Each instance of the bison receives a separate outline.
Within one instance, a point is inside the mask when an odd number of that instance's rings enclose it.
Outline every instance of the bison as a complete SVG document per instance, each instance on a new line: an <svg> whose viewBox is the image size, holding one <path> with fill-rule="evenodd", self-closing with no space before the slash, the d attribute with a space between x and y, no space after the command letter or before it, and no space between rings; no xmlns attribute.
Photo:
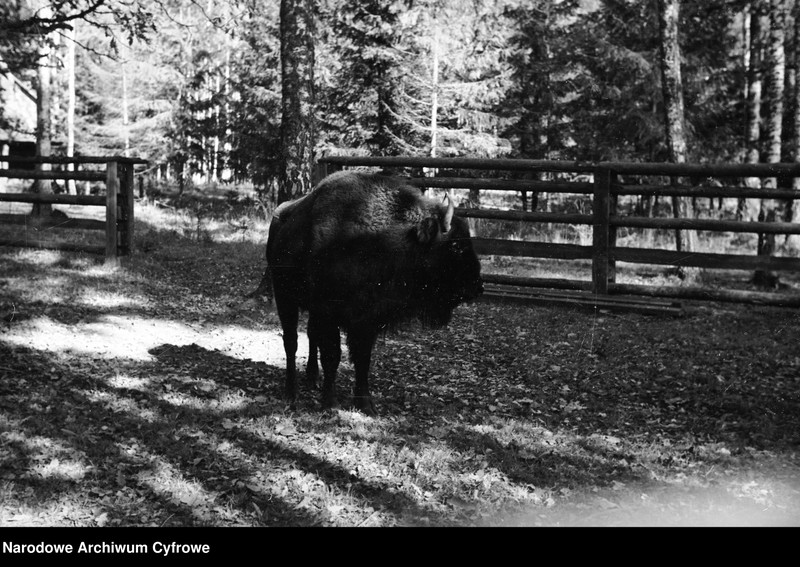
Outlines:
<svg viewBox="0 0 800 567"><path fill-rule="evenodd" d="M372 351L378 335L406 320L414 318L431 327L442 327L448 323L455 307L478 296L483 290L479 261L472 247L468 224L454 214L454 205L449 195L441 202L427 198L418 189L390 176L339 171L323 179L310 194L277 207L270 227L267 245L267 275L271 281L272 293L282 327L286 361L285 393L293 406L297 398L296 356L299 310L308 311L309 361L306 380L315 387L318 374L316 351L318 347L323 372L322 405L325 409L337 407L335 380L341 356L340 331L344 331L355 372L354 406L367 414L376 413L368 382Z"/></svg>

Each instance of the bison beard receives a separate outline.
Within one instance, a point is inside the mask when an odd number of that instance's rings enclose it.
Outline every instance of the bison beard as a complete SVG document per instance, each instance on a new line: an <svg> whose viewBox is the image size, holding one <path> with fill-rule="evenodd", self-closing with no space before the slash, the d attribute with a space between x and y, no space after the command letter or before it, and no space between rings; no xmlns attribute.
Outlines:
<svg viewBox="0 0 800 567"><path fill-rule="evenodd" d="M368 379L372 351L378 334L405 320L417 318L428 326L441 327L448 323L455 307L478 296L483 290L479 262L471 244L468 226L464 220L453 216L453 203L447 197L447 206L424 197L419 190L394 178L341 171L324 179L311 194L277 208L271 224L267 246L268 271L281 324L286 355L286 395L293 405L297 400L296 362L297 330L300 309L308 311L309 360L306 380L315 387L318 375L316 352L318 347L323 373L322 404L324 408L337 407L335 380L341 357L340 330L346 333L350 356L355 368L354 404L368 415L376 412L369 392Z"/></svg>

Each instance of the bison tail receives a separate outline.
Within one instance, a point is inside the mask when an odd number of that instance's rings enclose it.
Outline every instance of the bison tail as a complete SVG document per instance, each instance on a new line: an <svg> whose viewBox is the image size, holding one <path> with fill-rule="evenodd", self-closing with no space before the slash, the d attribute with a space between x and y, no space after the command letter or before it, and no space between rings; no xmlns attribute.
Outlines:
<svg viewBox="0 0 800 567"><path fill-rule="evenodd" d="M272 303L274 296L272 281L268 268L267 267L256 290L246 295L246 299L263 298Z"/></svg>

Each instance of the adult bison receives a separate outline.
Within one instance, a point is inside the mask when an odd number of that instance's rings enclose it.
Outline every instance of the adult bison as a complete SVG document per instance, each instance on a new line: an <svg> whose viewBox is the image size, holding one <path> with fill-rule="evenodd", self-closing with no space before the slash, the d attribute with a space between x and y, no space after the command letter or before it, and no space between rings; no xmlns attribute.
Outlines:
<svg viewBox="0 0 800 567"><path fill-rule="evenodd" d="M340 330L344 331L355 371L354 405L369 415L376 412L369 392L368 377L372 350L378 335L402 321L415 318L432 327L442 327L449 322L453 309L461 303L476 298L483 290L479 262L471 244L468 226L464 220L454 216L454 205L448 196L442 203L424 197L418 189L392 177L351 172L340 172L327 177L308 195L278 207L272 220L267 245L268 273L271 277L275 303L282 327L286 359L286 396L294 404L298 393L295 361L299 310L308 310L309 363L306 379L315 385L318 373L315 353L318 346L323 373L322 408L337 407L335 380L341 356Z"/></svg>

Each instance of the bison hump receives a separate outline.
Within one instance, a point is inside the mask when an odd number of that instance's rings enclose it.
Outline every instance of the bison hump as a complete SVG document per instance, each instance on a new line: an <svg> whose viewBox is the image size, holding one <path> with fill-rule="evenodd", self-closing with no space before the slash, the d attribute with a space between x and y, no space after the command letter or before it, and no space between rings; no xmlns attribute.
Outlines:
<svg viewBox="0 0 800 567"><path fill-rule="evenodd" d="M391 177L353 172L339 172L323 180L315 191L312 218L312 248L314 252L332 241L357 237L364 234L393 233L402 233L422 222L425 218L441 214L439 205L435 202L425 198L417 188Z"/></svg>

